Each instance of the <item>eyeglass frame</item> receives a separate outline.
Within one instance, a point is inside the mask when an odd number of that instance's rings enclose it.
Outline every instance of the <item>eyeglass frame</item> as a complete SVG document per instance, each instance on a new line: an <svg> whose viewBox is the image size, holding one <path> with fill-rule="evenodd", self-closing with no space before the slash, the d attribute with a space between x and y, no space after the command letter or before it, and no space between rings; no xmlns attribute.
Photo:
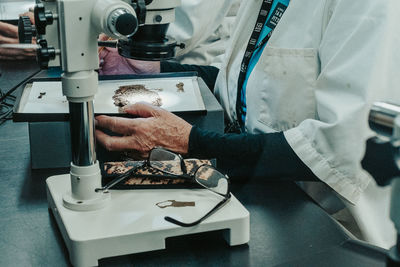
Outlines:
<svg viewBox="0 0 400 267"><path fill-rule="evenodd" d="M154 147L150 152L148 157L147 159L143 161L143 163L137 166L132 167L131 169L121 174L120 174L110 182L100 188L96 188L95 191L96 192L103 191L103 192L107 191L112 187L126 179L130 177L132 173L138 169L146 166L154 168L150 164L150 156L152 151L157 148L158 149L160 148L158 147Z"/></svg>
<svg viewBox="0 0 400 267"><path fill-rule="evenodd" d="M231 196L229 178L221 173L222 177L227 180L227 194L222 194L214 191L200 183L195 178L197 173L202 167L206 166L211 168L220 173L215 167L209 164L203 164L197 168L193 174L191 175L187 173L187 169L183 157L179 154L164 148L160 147L156 147L151 150L157 149L161 149L178 156L180 161L181 169L183 173L180 175L171 173L158 168L153 166L149 163L151 167L174 177L179 178L190 179L193 183L193 181L200 185L204 188L208 190L225 198L221 201L212 209L205 215L199 219L191 223L185 223L175 219L169 216L165 216L164 219L167 221L183 227L191 227L196 225L200 223L210 216L223 206L230 200ZM150 153L148 158L150 159Z"/></svg>
<svg viewBox="0 0 400 267"><path fill-rule="evenodd" d="M103 187L94 189L96 192L103 191L108 191L112 187L127 178L136 170L145 166L148 166L176 178L180 178L189 179L193 182L193 181L200 185L204 188L209 190L214 193L225 198L218 203L218 204L201 218L191 223L185 223L175 219L169 216L165 216L164 219L169 222L184 227L191 227L196 225L200 223L210 216L227 203L231 198L231 194L230 187L229 178L221 173L222 177L227 180L227 194L222 194L214 191L198 182L195 177L197 173L202 167L206 166L211 168L220 173L215 167L209 164L203 164L196 169L193 175L188 174L186 166L183 157L179 154L164 148L160 147L154 147L150 152L148 157L142 164L135 167L122 174L118 177L114 179ZM151 154L155 149L160 149L168 152L178 156L180 162L182 173L181 175L171 173L153 166L150 164L150 160Z"/></svg>
<svg viewBox="0 0 400 267"><path fill-rule="evenodd" d="M182 176L184 175L188 175L186 166L181 155L172 151L169 150L162 147L154 147L150 152L146 160L145 159L141 165L135 166L131 169L121 174L117 175L118 176L104 186L95 189L95 192L98 192L103 191L103 192L107 191L117 184L130 177L133 172L138 169L144 167L150 167L157 170L169 175L168 179L173 178L178 178L179 175L170 173L156 167L152 166L151 166L150 162L151 154L154 150L159 149L163 150L178 156L180 160L181 167L181 171L185 173L180 177L185 178L190 178L192 177ZM200 165L199 168L201 167Z"/></svg>

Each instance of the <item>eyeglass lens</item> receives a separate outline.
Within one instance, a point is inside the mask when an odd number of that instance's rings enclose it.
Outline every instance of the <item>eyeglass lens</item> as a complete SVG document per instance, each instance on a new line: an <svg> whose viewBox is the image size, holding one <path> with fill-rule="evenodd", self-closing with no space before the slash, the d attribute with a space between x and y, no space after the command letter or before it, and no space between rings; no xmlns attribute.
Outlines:
<svg viewBox="0 0 400 267"><path fill-rule="evenodd" d="M175 175L182 175L183 173L181 166L181 158L176 154L167 150L159 148L154 148L151 152L149 156L149 165L154 168L162 171L168 173Z"/></svg>
<svg viewBox="0 0 400 267"><path fill-rule="evenodd" d="M204 216L195 222L189 223L181 222L168 216L164 218L170 222L184 227L188 227L196 225L208 217L228 201L230 197L229 190L228 180L225 176L210 165L201 165L196 171L194 175L194 179L197 183L210 190L220 195L224 196L224 199L220 202ZM182 171L182 159L179 155L161 148L154 148L149 155L149 165L154 168L174 175L187 175L183 169Z"/></svg>
<svg viewBox="0 0 400 267"><path fill-rule="evenodd" d="M149 158L149 165L154 168L162 171L168 173L175 175L181 175L185 174L181 167L182 162L182 158L178 155L173 152L160 148L156 148L151 151ZM204 187L210 190L219 194L226 195L228 192L228 182L225 176L210 165L203 165L198 168L195 173L194 177L195 181Z"/></svg>
<svg viewBox="0 0 400 267"><path fill-rule="evenodd" d="M228 181L224 175L212 167L208 165L204 165L200 167L199 168L195 174L195 179L199 184L212 191L225 196L226 195L228 194Z"/></svg>

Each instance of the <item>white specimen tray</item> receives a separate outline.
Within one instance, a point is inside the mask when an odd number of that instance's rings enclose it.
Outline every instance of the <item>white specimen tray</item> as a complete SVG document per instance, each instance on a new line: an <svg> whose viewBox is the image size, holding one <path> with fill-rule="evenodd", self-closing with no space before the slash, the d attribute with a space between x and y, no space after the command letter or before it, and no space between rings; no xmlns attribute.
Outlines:
<svg viewBox="0 0 400 267"><path fill-rule="evenodd" d="M132 190L111 190L111 200L104 209L93 211L73 211L64 207L62 197L70 188L70 175L61 175L48 178L46 182L49 207L55 217L69 252L71 263L75 266L93 266L98 265L98 260L102 258L157 250L165 248L165 238L224 229L225 238L231 246L243 244L249 242L249 213L233 195L228 203L197 226L187 228L178 226L164 220L164 216L170 216L184 222L192 222L202 217L220 201L221 197L205 189L166 189ZM160 208L155 204L167 200L186 201L195 201L195 207L174 207Z"/></svg>
<svg viewBox="0 0 400 267"><path fill-rule="evenodd" d="M205 111L205 106L200 91L197 76L190 76L158 77L157 76L150 78L128 79L104 80L100 80L98 90L94 100L94 109L96 114L116 114L120 113L112 98L119 86L132 85L143 85L148 89L156 90L162 101L161 107L171 112L182 112ZM29 114L33 115L42 114L46 117L46 114L69 114L68 102L62 92L62 88L61 81L42 81L38 80L27 84L21 95L16 113L21 114ZM177 84L183 82L184 92L178 90ZM160 92L156 89L163 89Z"/></svg>

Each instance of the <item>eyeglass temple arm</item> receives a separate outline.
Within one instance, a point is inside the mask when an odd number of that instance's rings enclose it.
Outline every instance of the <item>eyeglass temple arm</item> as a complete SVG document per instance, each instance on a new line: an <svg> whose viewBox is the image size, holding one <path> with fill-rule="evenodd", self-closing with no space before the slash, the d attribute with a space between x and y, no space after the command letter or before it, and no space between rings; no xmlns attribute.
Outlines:
<svg viewBox="0 0 400 267"><path fill-rule="evenodd" d="M215 206L213 209L211 209L208 213L198 220L191 223L185 223L177 220L173 218L168 216L164 217L165 220L171 223L184 227L190 227L194 226L198 224L207 218L224 205L226 204L231 197L231 196L230 192L229 195Z"/></svg>
<svg viewBox="0 0 400 267"><path fill-rule="evenodd" d="M181 169L183 173L183 174L187 174L187 170L186 165L183 158L180 154L176 154L178 155L180 159Z"/></svg>
<svg viewBox="0 0 400 267"><path fill-rule="evenodd" d="M105 191L109 189L120 182L129 177L135 170L139 168L140 167L135 167L120 175L122 176L119 177L114 179L110 182L104 186L100 188L96 188L95 190L96 192L101 191Z"/></svg>

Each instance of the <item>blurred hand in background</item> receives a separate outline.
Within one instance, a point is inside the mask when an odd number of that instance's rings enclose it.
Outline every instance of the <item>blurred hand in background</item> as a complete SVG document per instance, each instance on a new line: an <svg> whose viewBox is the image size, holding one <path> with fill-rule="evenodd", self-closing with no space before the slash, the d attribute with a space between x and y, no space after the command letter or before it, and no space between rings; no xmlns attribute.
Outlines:
<svg viewBox="0 0 400 267"><path fill-rule="evenodd" d="M99 72L100 75L111 75L134 74L153 74L160 73L160 61L142 61L130 59L123 57L118 54L117 48L102 47L104 48L99 48L99 57L100 61ZM98 40L105 41L110 40L107 36L102 34Z"/></svg>
<svg viewBox="0 0 400 267"><path fill-rule="evenodd" d="M0 60L20 60L33 58L37 55L34 49L24 49L8 48L4 48L0 47ZM4 22L0 22L0 44L19 44L18 33L18 27L14 25ZM24 16L29 16L32 23L34 23L33 12L28 12L21 15Z"/></svg>

